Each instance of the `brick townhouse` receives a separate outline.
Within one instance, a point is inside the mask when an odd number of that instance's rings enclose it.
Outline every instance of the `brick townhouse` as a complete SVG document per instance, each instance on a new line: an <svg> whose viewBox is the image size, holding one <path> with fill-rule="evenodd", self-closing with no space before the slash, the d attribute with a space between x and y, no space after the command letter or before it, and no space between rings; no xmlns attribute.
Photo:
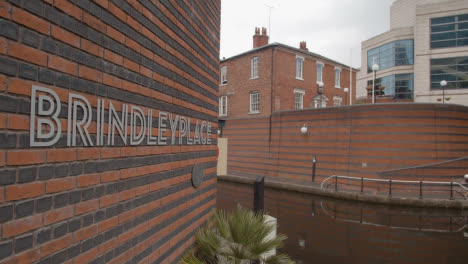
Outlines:
<svg viewBox="0 0 468 264"><path fill-rule="evenodd" d="M291 110L348 105L354 96L353 89L356 82L356 69L352 69L352 82L350 86L350 67L315 53L309 52L306 46L306 42L301 42L299 49L279 43L269 43L269 38L265 28L256 28L253 38L253 49L232 57L220 61L220 82L219 115L221 120L230 119L267 117L276 111Z"/></svg>

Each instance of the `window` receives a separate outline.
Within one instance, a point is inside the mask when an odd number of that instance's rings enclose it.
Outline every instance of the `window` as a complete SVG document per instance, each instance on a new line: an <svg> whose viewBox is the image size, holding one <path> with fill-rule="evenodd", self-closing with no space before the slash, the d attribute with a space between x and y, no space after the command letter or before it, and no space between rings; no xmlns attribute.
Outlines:
<svg viewBox="0 0 468 264"><path fill-rule="evenodd" d="M296 57L296 79L304 80L303 79L303 65L304 59L305 58L297 56L299 57Z"/></svg>
<svg viewBox="0 0 468 264"><path fill-rule="evenodd" d="M250 94L250 107L249 112L252 113L259 113L260 111L260 93L258 92L253 92L251 93Z"/></svg>
<svg viewBox="0 0 468 264"><path fill-rule="evenodd" d="M340 88L341 86L340 87L340 82L341 78L340 77L341 73L341 69L339 68L335 68L335 86L336 88Z"/></svg>
<svg viewBox="0 0 468 264"><path fill-rule="evenodd" d="M323 82L323 70L324 64L319 62L317 62L317 82Z"/></svg>
<svg viewBox="0 0 468 264"><path fill-rule="evenodd" d="M376 87L375 94L382 96L384 95L389 96L393 96L393 99L409 99L413 98L413 74L397 74L395 75L391 75L376 79L375 86ZM369 90L368 91L368 95L371 96L372 94L372 80L369 80L368 83Z"/></svg>
<svg viewBox="0 0 468 264"><path fill-rule="evenodd" d="M318 95L314 97L314 108L323 108L327 106L328 97L327 99L326 97L322 95Z"/></svg>
<svg viewBox="0 0 468 264"><path fill-rule="evenodd" d="M227 96L221 96L219 99L219 116L226 116L227 114Z"/></svg>
<svg viewBox="0 0 468 264"><path fill-rule="evenodd" d="M462 15L445 17L433 18L431 20L431 26L430 45L432 49L441 48L453 47L468 46L468 14L464 14Z"/></svg>
<svg viewBox="0 0 468 264"><path fill-rule="evenodd" d="M342 102L342 97L336 96L334 96L333 99L334 105L335 107L340 106L341 106Z"/></svg>
<svg viewBox="0 0 468 264"><path fill-rule="evenodd" d="M303 100L305 92L306 91L295 89L294 90L294 96L295 110L298 110L303 109Z"/></svg>
<svg viewBox="0 0 468 264"><path fill-rule="evenodd" d="M227 83L227 66L223 66L222 68L221 66L221 83L222 85Z"/></svg>
<svg viewBox="0 0 468 264"><path fill-rule="evenodd" d="M440 82L443 80L447 81L446 89L464 89L468 88L468 57L455 57L453 58L431 59L431 67L430 65L431 73L431 89L441 89Z"/></svg>
<svg viewBox="0 0 468 264"><path fill-rule="evenodd" d="M258 69L259 59L258 57L255 57L251 59L251 79L254 79L259 77L258 73Z"/></svg>
<svg viewBox="0 0 468 264"><path fill-rule="evenodd" d="M412 39L407 40L400 40L388 43L379 47L372 49L367 52L367 72L370 73L372 72L372 65L375 63L379 65L379 70L384 70L395 66L412 65L414 64L413 50L414 44Z"/></svg>

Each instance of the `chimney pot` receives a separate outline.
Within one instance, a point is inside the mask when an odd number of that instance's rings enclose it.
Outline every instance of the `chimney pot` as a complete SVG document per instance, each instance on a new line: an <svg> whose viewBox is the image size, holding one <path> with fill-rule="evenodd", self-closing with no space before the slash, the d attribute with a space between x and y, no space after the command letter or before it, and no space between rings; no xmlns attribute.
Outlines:
<svg viewBox="0 0 468 264"><path fill-rule="evenodd" d="M300 49L307 51L308 51L307 45L305 41L301 41L300 44Z"/></svg>
<svg viewBox="0 0 468 264"><path fill-rule="evenodd" d="M255 33L253 37L253 48L257 48L268 45L269 41L269 36L267 35L267 31L265 27L262 27L261 36L260 33L260 28L256 27L255 28Z"/></svg>

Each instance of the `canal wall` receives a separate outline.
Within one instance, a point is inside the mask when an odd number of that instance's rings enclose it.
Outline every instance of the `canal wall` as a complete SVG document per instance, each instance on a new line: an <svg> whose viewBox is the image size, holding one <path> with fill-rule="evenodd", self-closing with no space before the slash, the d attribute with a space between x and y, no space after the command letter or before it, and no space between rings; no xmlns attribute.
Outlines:
<svg viewBox="0 0 468 264"><path fill-rule="evenodd" d="M218 108L220 14L220 0L197 1L49 0L0 1L0 263L176 263L194 241L194 233L211 215L216 202L216 139Z"/></svg>
<svg viewBox="0 0 468 264"><path fill-rule="evenodd" d="M311 180L313 175L313 160L316 156L315 180L320 181L332 175L344 175L356 177L414 180L460 181L468 169L466 159L455 161L468 155L468 108L461 105L441 104L398 103L392 104L358 105L294 111L276 112L269 118L257 118L226 120L222 135L229 139L228 154L228 172L243 172L297 180ZM423 170L395 174L398 169L450 161L455 160L451 165L430 166ZM303 135L300 130L304 125L308 131Z"/></svg>

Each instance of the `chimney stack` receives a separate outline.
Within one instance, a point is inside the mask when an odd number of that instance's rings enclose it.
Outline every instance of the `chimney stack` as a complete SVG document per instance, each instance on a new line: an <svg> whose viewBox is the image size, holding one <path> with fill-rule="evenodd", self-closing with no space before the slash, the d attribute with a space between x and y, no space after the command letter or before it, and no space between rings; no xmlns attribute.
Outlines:
<svg viewBox="0 0 468 264"><path fill-rule="evenodd" d="M255 29L255 33L253 37L253 48L257 48L268 45L269 41L269 37L268 37L266 28L262 26L262 30L260 35L260 28L256 27Z"/></svg>
<svg viewBox="0 0 468 264"><path fill-rule="evenodd" d="M307 45L305 41L301 41L300 44L300 49L307 51L308 51Z"/></svg>

